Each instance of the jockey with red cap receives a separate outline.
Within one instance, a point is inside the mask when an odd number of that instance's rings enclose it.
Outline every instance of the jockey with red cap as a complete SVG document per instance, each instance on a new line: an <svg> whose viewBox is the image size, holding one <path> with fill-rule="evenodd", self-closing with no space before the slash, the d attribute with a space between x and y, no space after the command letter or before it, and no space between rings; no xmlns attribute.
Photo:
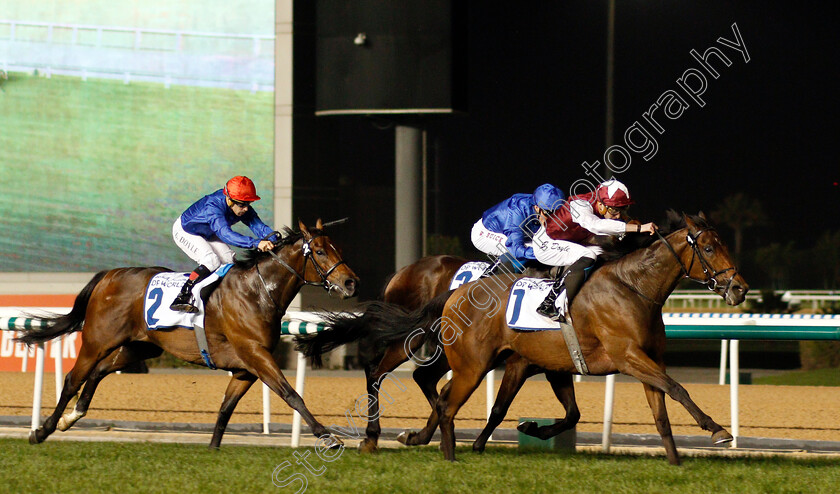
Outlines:
<svg viewBox="0 0 840 494"><path fill-rule="evenodd" d="M581 245L595 235L606 235L619 236L629 232L645 232L653 235L656 226L653 222L642 225L626 223L626 210L633 202L626 186L617 180L613 179L599 185L595 191L571 197L569 201L548 220L545 229L538 232L533 243L535 257L541 263L552 266L569 266L563 277L556 279L551 290L537 310L539 314L559 322L566 322L566 316L572 300L579 290L585 278L586 270L594 264L602 249L596 246ZM557 296L566 290L566 297L560 301L565 305L561 308L556 307Z"/></svg>
<svg viewBox="0 0 840 494"><path fill-rule="evenodd" d="M546 217L563 204L565 196L560 189L550 184L543 184L536 188L533 194L524 193L516 194L488 209L474 225L471 232L472 243L479 251L492 256L498 256L494 263L481 276L489 277L503 260L511 260L517 269L522 268L525 262L535 259L532 247L526 244L545 221Z"/></svg>
<svg viewBox="0 0 840 494"><path fill-rule="evenodd" d="M173 310L185 312L197 312L197 308L192 304L191 290L194 286L222 265L234 262L235 253L229 245L245 249L257 249L263 252L273 249L274 243L268 240L259 240L272 234L273 230L263 223L250 203L259 199L253 182L245 176L236 176L229 180L224 188L203 197L193 204L175 221L172 231L175 242L188 256L199 264L182 287L181 291L169 308ZM232 230L230 226L241 221L259 238L246 236Z"/></svg>

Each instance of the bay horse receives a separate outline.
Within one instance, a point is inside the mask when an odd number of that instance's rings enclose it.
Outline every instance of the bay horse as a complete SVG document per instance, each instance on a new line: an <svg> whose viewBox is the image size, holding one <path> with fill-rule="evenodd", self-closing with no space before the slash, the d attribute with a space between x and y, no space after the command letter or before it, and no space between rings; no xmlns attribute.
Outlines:
<svg viewBox="0 0 840 494"><path fill-rule="evenodd" d="M315 228L310 230L300 221L297 233L286 227L285 234L270 252L250 251L228 271L205 305L205 331L210 353L217 367L233 373L224 395L210 444L210 448L218 448L230 417L240 399L258 378L302 416L316 437L330 436L328 446L339 447L340 441L312 416L301 397L287 381L277 363L276 351L281 334L281 319L293 298L304 285L321 286L346 298L354 295L359 279L342 259L340 251L323 231L323 223L318 218ZM144 320L144 291L153 275L170 270L160 267L130 267L100 271L79 293L69 314L41 318L44 328L25 330L19 340L27 344L39 343L76 331L82 331L82 345L76 363L66 377L59 401L54 411L39 428L30 434L30 444L42 443L57 427L65 431L86 413L98 383L108 374L166 351L187 362L203 365L194 331L182 328L149 331ZM61 415L83 385L83 389L72 411Z"/></svg>
<svg viewBox="0 0 840 494"><path fill-rule="evenodd" d="M669 462L678 466L680 460L673 438L664 399L665 393L685 407L702 429L711 432L712 440L716 445L732 441L732 436L698 407L683 387L666 374L664 365L665 333L661 306L681 280L686 277L704 284L724 298L729 306L742 303L750 287L736 270L726 247L715 230L702 217L682 215L679 229L657 239L647 246L600 267L583 286L571 307L571 315L582 353L592 375L604 375L621 372L641 381ZM517 332L506 325L504 309L514 281L499 283L498 277L482 279L441 295L419 310L409 313L400 307L384 303L372 303L362 315L335 315L348 322L354 319L379 338L378 345L387 345L402 342L420 329L425 339L439 338L454 376L443 388L436 404L441 433L441 448L447 460L455 461L454 417L490 369L508 354L515 353L534 365L563 377L577 372L560 331ZM554 428L550 433L557 433L569 423Z"/></svg>
<svg viewBox="0 0 840 494"><path fill-rule="evenodd" d="M379 388L383 377L410 359L410 355L419 352L423 340L412 341L407 347L400 341L381 346L379 337L354 323L348 325L344 320L327 315L329 330L314 334L296 336L296 349L311 358L314 366L320 366L323 354L351 342L358 342L360 360L365 372L368 401L366 436L359 446L361 453L375 452L378 447L378 439L381 433L379 399ZM447 255L435 255L425 257L400 269L389 279L380 298L384 302L400 306L409 311L420 309L438 295L448 292L451 281L460 267L469 261L462 257ZM496 400L487 424L474 442L473 450L482 452L491 434L502 421L512 400L527 378L545 371L512 353L505 362L505 371ZM438 397L437 383L450 369L444 354L440 354L430 365L417 366L412 376L428 401L432 411L426 425L419 433L406 431L398 436L397 440L407 445L423 445L429 443L438 425L435 405ZM566 420L576 423L579 415L575 400L571 374L549 373L547 378L566 411ZM539 277L546 275L545 270L529 265L524 274ZM497 276L512 276L504 264L497 272ZM523 427L523 432L533 435L539 434L535 430Z"/></svg>

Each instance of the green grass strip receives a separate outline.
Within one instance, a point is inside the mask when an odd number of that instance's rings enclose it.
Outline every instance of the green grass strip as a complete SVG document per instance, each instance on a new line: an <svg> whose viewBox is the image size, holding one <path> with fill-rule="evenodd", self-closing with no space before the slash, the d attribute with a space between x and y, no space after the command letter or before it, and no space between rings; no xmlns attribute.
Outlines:
<svg viewBox="0 0 840 494"><path fill-rule="evenodd" d="M663 457L603 455L590 453L562 454L543 452L521 452L514 448L492 447L481 456L464 447L458 447L458 463L445 462L436 447L382 450L378 455L360 455L354 450L345 450L332 462L323 462L310 447L301 449L229 446L213 452L200 445L136 443L101 443L49 441L33 447L23 440L0 439L0 460L3 466L3 492L176 492L180 494L215 492L297 492L303 480L293 480L283 487L276 485L291 477L306 480L307 492L387 493L400 492L470 492L482 494L524 492L696 493L700 492L739 493L835 492L840 482L839 461L830 459L764 458L685 458L682 467L669 466ZM306 457L309 467L297 463L295 452Z"/></svg>

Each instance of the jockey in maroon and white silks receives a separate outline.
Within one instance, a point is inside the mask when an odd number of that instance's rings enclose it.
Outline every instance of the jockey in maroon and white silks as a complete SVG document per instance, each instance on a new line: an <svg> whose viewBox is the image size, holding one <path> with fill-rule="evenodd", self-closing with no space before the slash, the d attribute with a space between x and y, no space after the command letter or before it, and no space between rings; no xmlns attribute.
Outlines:
<svg viewBox="0 0 840 494"><path fill-rule="evenodd" d="M556 321L564 322L569 305L585 279L586 270L592 266L601 252L600 247L581 245L595 235L621 236L628 232L647 232L652 234L656 226L652 222L644 225L628 224L621 220L626 210L632 202L629 191L623 183L613 179L599 185L595 191L574 196L550 218L546 222L546 227L540 229L534 237L533 245L534 255L539 262L552 266L570 266L564 276L556 280L552 289L537 310L538 313ZM566 296L559 299L563 307L557 307L555 302L565 289Z"/></svg>

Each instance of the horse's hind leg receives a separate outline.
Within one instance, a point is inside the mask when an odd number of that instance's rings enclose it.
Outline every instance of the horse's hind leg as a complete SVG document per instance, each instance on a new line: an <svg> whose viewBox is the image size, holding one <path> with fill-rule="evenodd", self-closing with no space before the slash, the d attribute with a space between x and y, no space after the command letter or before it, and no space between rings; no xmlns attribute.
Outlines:
<svg viewBox="0 0 840 494"><path fill-rule="evenodd" d="M247 371L242 370L235 373L229 382L216 422L213 435L209 447L213 449L218 449L223 435L230 418L234 410L241 398L250 388L258 377Z"/></svg>
<svg viewBox="0 0 840 494"><path fill-rule="evenodd" d="M437 385L440 380L449 370L449 363L442 352L439 357L429 365L419 367L414 371L413 376L415 381L421 389L428 401L432 410L426 424L422 430L418 432L403 432L397 438L398 441L408 446L419 445L425 445L429 443L433 435L439 424L439 419L436 406L438 398Z"/></svg>
<svg viewBox="0 0 840 494"><path fill-rule="evenodd" d="M160 348L154 345L146 343L131 343L119 347L105 358L101 360L91 373L85 383L78 400L69 412L64 413L57 423L57 430L66 431L87 413L90 403L99 383L105 376L138 362L159 356L162 352Z"/></svg>
<svg viewBox="0 0 840 494"><path fill-rule="evenodd" d="M664 397L664 392L644 383L645 394L649 405L653 413L657 429L662 439L663 443L669 463L673 465L680 465L680 460L672 433L670 422L667 413Z"/></svg>
<svg viewBox="0 0 840 494"><path fill-rule="evenodd" d="M96 366L100 359L98 355L94 354L83 344L79 355L74 366L66 376L59 400L54 411L44 422L39 428L31 432L29 438L30 444L37 444L42 442L51 434L55 431L58 422L70 400L76 395L92 370Z"/></svg>
<svg viewBox="0 0 840 494"><path fill-rule="evenodd" d="M440 420L441 439L440 448L443 452L446 460L455 461L455 449L454 418L461 407L479 385L485 372L480 369L465 367L461 369L453 368L453 378L445 385L437 402L437 409Z"/></svg>
<svg viewBox="0 0 840 494"><path fill-rule="evenodd" d="M504 375L487 423L473 444L473 450L480 453L484 451L487 441L493 432L503 420L513 400L528 377L536 374L534 366L529 370L529 362L515 354L506 361Z"/></svg>
<svg viewBox="0 0 840 494"><path fill-rule="evenodd" d="M673 399L683 405L692 416L701 428L712 433L712 439L715 444L719 444L732 441L733 437L726 430L707 415L693 402L685 388L662 371L660 367L646 354L640 349L632 349L623 355L623 361L613 358L617 363L618 369L623 373L639 379L643 383L668 394ZM667 417L667 413L663 406L660 414ZM658 410L653 410L655 415Z"/></svg>
<svg viewBox="0 0 840 494"><path fill-rule="evenodd" d="M534 422L523 422L517 429L526 434L544 440L548 439L574 427L578 422L580 418L580 413L576 401L572 374L565 372L554 372L550 371L546 373L546 377L559 401L563 404L565 411L565 417L560 421L554 424L540 427Z"/></svg>

